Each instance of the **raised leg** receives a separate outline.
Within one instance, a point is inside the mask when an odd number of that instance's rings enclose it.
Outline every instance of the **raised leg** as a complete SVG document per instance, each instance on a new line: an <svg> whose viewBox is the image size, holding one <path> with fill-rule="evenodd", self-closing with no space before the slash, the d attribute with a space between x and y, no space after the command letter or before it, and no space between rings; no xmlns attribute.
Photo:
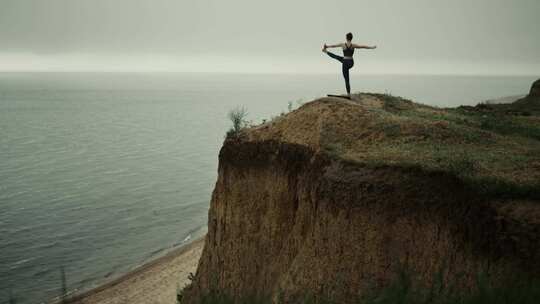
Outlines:
<svg viewBox="0 0 540 304"><path fill-rule="evenodd" d="M328 56L330 56L330 57L335 59L342 63L343 63L343 57L336 55L330 52L327 52Z"/></svg>

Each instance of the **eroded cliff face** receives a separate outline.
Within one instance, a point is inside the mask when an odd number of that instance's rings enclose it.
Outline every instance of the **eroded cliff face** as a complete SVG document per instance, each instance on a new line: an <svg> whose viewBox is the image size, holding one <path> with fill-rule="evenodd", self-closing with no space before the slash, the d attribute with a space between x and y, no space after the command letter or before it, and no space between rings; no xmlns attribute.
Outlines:
<svg viewBox="0 0 540 304"><path fill-rule="evenodd" d="M527 220L527 229L510 215L515 209L505 205L503 212L453 175L442 171L427 171L419 167L407 167L384 164L363 164L334 157L319 146L278 139L245 136L224 141L219 157L219 173L211 201L205 246L193 284L185 290L185 303L195 303L201 295L216 291L234 298L263 297L289 302L307 294L344 303L350 302L376 288L388 285L395 279L397 271L404 268L416 274L415 283L428 285L441 270L445 283L457 281L461 289L474 286L478 273L485 272L493 281L504 281L510 273L521 271L535 275L540 273L538 245L538 224Z"/></svg>

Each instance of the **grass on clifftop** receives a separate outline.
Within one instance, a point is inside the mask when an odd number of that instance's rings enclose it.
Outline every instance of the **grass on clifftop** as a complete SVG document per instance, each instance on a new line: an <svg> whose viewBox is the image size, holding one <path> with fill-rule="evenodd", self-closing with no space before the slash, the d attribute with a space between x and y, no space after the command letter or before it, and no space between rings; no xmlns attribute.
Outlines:
<svg viewBox="0 0 540 304"><path fill-rule="evenodd" d="M419 104L403 98L384 94L353 94L351 101L338 98L322 98L303 104L297 109L289 108L289 112L257 126L245 129L246 139L255 141L274 140L307 146L316 151L322 150L332 158L365 166L386 166L408 168L419 168L426 171L442 171L454 174L480 193L498 199L525 199L540 200L540 108L534 104L481 104L475 107L463 106L456 108L440 108Z"/></svg>
<svg viewBox="0 0 540 304"><path fill-rule="evenodd" d="M540 112L503 105L480 105L476 107L461 107L444 109L418 104L406 99L385 94L359 94L356 101L369 112L363 119L370 120L358 132L363 132L364 136L338 136L341 131L330 122L327 127L329 136L325 136L324 148L331 155L349 161L376 166L416 166L428 170L441 170L453 173L485 193L494 196L504 195L515 198L525 198L540 199Z"/></svg>

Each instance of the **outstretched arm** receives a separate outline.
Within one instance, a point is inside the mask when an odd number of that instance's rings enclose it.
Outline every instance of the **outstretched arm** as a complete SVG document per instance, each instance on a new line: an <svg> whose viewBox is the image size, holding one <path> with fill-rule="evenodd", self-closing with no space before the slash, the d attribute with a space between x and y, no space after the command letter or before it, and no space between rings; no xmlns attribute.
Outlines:
<svg viewBox="0 0 540 304"><path fill-rule="evenodd" d="M353 44L354 49L355 48L362 49L375 49L378 47L374 46L370 46L362 45Z"/></svg>
<svg viewBox="0 0 540 304"><path fill-rule="evenodd" d="M326 45L325 43L326 47L327 48L332 48L339 47L343 47L343 43L338 43L340 44Z"/></svg>

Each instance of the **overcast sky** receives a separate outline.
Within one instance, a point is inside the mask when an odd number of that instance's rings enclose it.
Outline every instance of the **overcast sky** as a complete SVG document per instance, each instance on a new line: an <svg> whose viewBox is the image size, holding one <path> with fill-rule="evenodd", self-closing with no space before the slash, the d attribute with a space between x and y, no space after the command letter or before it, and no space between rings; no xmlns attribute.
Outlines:
<svg viewBox="0 0 540 304"><path fill-rule="evenodd" d="M162 70L166 71L271 72L335 72L335 65L320 50L323 43L341 42L349 30L355 35L354 42L378 46L378 50L358 50L355 54L356 69L361 73L504 74L540 75L540 0L353 0L347 1L325 0L43 0L0 0L0 70L94 70L129 71Z"/></svg>

